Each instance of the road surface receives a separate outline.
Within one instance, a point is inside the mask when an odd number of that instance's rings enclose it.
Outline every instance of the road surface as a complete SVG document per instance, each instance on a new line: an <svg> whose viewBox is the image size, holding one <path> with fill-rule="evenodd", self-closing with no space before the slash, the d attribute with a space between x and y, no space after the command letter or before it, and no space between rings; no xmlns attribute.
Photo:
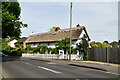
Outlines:
<svg viewBox="0 0 120 80"><path fill-rule="evenodd" d="M46 61L31 60L29 59L22 59L16 58L18 59L13 59L3 60L2 67L2 74L4 78L77 78L75 79L80 78L118 78L118 76L116 75L107 73L104 71L93 69L88 68L80 67L64 64L60 64L52 62Z"/></svg>

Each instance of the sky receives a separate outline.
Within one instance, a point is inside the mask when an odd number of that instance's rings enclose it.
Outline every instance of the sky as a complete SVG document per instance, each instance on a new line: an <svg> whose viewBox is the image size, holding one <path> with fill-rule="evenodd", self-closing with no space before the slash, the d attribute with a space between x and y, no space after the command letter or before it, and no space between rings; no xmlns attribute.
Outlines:
<svg viewBox="0 0 120 80"><path fill-rule="evenodd" d="M91 41L102 42L106 40L110 42L119 40L118 39L118 3L116 2L73 2L72 21L72 26L74 27L78 24L82 25L80 26L85 26L87 30L89 37L90 35ZM43 33L49 31L50 28L54 26L58 26L62 29L69 28L70 4L70 2L20 2L21 10L21 19L24 23L28 24L28 28L22 28L22 37L28 37L33 31L35 34L39 33Z"/></svg>

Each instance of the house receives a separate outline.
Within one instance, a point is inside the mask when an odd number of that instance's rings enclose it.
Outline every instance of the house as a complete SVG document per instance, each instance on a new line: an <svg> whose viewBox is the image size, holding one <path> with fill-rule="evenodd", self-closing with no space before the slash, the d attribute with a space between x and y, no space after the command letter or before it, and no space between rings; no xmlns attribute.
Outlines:
<svg viewBox="0 0 120 80"><path fill-rule="evenodd" d="M14 40L9 41L7 44L11 47L15 48L15 43L18 41L14 39Z"/></svg>
<svg viewBox="0 0 120 80"><path fill-rule="evenodd" d="M68 38L70 38L70 28L66 29L62 29L62 30L58 28L54 31L48 32L37 34L33 34L28 37L24 43L24 47L25 49L27 45L30 45L32 47L37 47L39 45L47 45L48 47L55 48L55 42L56 42L63 39ZM71 36L72 42L74 42L76 44L80 42L81 40L80 39L84 36L86 36L86 38L89 42L90 40L90 39L87 32L85 27L84 26L80 26L79 23L76 27L72 27L71 30ZM74 44L73 46L75 46Z"/></svg>
<svg viewBox="0 0 120 80"><path fill-rule="evenodd" d="M15 43L18 44L16 43L23 44L26 40L27 38L24 38L19 40Z"/></svg>
<svg viewBox="0 0 120 80"><path fill-rule="evenodd" d="M19 44L22 45L22 49L23 47L23 45L27 38L25 38L27 37L23 38L19 40L15 43L15 45Z"/></svg>

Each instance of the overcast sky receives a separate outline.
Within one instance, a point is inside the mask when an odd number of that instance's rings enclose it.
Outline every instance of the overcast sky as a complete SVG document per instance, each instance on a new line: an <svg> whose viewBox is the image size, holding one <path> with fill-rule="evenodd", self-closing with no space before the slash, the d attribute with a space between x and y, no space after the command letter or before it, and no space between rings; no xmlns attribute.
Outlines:
<svg viewBox="0 0 120 80"><path fill-rule="evenodd" d="M94 41L98 41L102 42L106 40L110 41L117 41L118 39L118 3L116 2L73 2L73 22L72 26L74 27L78 24L82 25L80 26L85 26L89 35L93 42ZM50 28L54 26L58 26L63 29L68 28L69 28L69 11L70 3L68 2L20 2L20 5L22 10L21 15L21 19L24 23L28 24L28 28L26 28L22 29L22 37L28 37L32 32L37 33L43 33L49 31Z"/></svg>

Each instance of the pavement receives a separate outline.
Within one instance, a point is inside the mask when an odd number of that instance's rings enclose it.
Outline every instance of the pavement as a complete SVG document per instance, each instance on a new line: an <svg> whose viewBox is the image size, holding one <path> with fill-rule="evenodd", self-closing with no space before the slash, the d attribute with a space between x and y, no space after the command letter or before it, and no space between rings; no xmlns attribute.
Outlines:
<svg viewBox="0 0 120 80"><path fill-rule="evenodd" d="M118 75L120 75L120 64L115 64L102 62L94 61L77 61L73 60L69 61L70 60L65 60L51 59L46 59L42 58L41 60L41 58L37 58L32 57L28 59L37 60L43 61L50 62L51 62L59 64L65 64L73 66L81 67L94 69L98 70L105 71L108 73Z"/></svg>
<svg viewBox="0 0 120 80"><path fill-rule="evenodd" d="M8 79L8 80L11 79L19 78L21 79L26 78L24 79L29 78L29 79L32 78L34 79L39 78L37 79L41 80L41 78L51 80L67 80L65 79L72 80L83 80L81 79L84 78L90 78L88 79L83 79L84 80L88 80L91 78L102 78L102 80L106 80L108 78L107 80L110 80L112 79L109 78L114 78L112 80L116 80L118 80L119 75L116 73L115 73L117 66L110 65L106 64L98 64L94 62L74 61L57 60L51 59L39 59L31 58L15 57L4 57L2 61L2 76L5 80Z"/></svg>

